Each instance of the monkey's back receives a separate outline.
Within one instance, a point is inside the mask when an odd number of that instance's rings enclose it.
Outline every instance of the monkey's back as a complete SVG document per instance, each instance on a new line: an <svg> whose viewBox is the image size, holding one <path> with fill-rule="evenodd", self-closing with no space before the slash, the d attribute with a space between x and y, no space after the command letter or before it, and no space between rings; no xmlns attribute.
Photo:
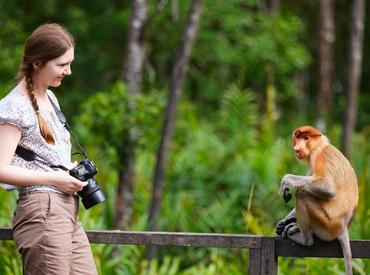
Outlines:
<svg viewBox="0 0 370 275"><path fill-rule="evenodd" d="M323 148L321 153L325 164L324 170L327 177L331 177L335 185L336 193L334 197L328 200L323 200L321 205L331 219L343 218L347 224L351 219L358 204L358 189L357 178L353 168L344 155L335 147L329 144Z"/></svg>

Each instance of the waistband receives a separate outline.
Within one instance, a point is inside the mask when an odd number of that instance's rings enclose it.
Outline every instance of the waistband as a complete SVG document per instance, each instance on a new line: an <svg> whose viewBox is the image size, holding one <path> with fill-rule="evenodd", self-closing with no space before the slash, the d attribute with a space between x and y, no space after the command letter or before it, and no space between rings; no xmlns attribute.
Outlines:
<svg viewBox="0 0 370 275"><path fill-rule="evenodd" d="M74 193L69 193L57 192L49 190L31 190L33 191L23 192L19 192L19 198L23 198L28 196L29 195L39 193L50 193L50 194L58 196L65 199L78 199L78 195Z"/></svg>
<svg viewBox="0 0 370 275"><path fill-rule="evenodd" d="M35 186L33 186L17 187L19 194L26 194L34 192L51 192L61 194L67 194L65 193L56 187L51 185L33 185Z"/></svg>

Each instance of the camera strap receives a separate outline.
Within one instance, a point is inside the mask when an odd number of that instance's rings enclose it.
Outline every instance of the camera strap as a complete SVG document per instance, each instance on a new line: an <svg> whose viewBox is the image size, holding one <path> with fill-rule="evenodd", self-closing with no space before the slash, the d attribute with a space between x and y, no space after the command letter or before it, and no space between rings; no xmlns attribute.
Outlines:
<svg viewBox="0 0 370 275"><path fill-rule="evenodd" d="M51 163L46 161L35 153L35 152L31 150L18 145L16 149L15 153L23 159L30 162L31 161L38 161L45 164L51 168L54 169L61 169L65 171L69 171L69 169L62 165L55 165Z"/></svg>
<svg viewBox="0 0 370 275"><path fill-rule="evenodd" d="M18 145L16 149L15 153L23 159L27 161L38 161L47 165L53 169L61 169L67 171L69 171L69 169L62 165L55 165L51 163L46 161L35 153L35 152L31 150ZM85 157L87 157L87 156L81 145L73 134L69 125L66 118L62 112L56 105L50 97L48 94L48 97L59 120L64 126L66 129L72 136Z"/></svg>
<svg viewBox="0 0 370 275"><path fill-rule="evenodd" d="M56 114L58 118L61 123L71 135L75 141L77 145L81 151L85 158L87 158L87 154L85 152L83 148L74 135L71 128L68 123L66 118L62 111L59 109L50 97L48 94L49 101L51 102L51 103Z"/></svg>

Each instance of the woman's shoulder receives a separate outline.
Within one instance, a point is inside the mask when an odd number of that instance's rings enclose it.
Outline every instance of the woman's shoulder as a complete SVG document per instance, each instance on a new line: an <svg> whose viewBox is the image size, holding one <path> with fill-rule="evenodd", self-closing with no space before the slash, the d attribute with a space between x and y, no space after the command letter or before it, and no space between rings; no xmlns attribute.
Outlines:
<svg viewBox="0 0 370 275"><path fill-rule="evenodd" d="M16 88L13 88L6 96L1 99L0 100L0 106L3 107L10 107L12 108L19 107L19 108L24 110L27 106L29 104L27 99L23 92Z"/></svg>
<svg viewBox="0 0 370 275"><path fill-rule="evenodd" d="M30 115L33 111L32 106L28 99L21 91L17 89L12 89L6 96L0 100L0 124L8 123L13 124L21 128L23 128L33 124L34 122L34 116Z"/></svg>

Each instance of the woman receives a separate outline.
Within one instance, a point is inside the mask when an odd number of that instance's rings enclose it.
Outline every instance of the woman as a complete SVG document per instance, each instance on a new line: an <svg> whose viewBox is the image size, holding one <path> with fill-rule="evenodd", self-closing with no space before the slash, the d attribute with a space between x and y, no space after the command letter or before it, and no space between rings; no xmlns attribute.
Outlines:
<svg viewBox="0 0 370 275"><path fill-rule="evenodd" d="M97 274L89 243L85 233L77 218L79 203L76 193L81 190L86 183L78 180L62 170L54 171L47 163L71 167L71 146L69 133L59 120L53 108L51 101L59 107L58 101L48 87L59 87L64 77L71 74L71 64L74 58L74 39L64 28L56 24L45 24L40 26L30 35L25 44L23 61L17 78L19 82L0 103L0 181L5 189L18 189L19 197L13 219L13 234L18 250L22 256L24 274ZM14 152L19 145L34 152L46 162L34 161L25 161Z"/></svg>

